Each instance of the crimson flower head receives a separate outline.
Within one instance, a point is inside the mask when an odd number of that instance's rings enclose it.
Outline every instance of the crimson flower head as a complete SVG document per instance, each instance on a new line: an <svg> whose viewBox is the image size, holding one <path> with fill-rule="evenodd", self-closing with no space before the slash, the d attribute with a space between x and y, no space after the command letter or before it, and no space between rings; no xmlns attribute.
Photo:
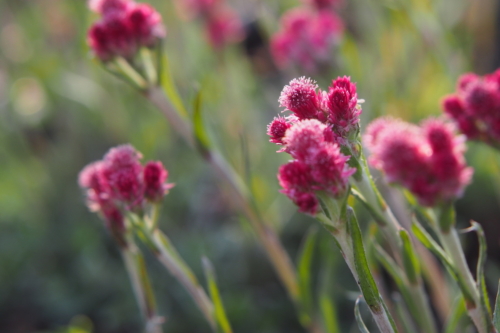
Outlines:
<svg viewBox="0 0 500 333"><path fill-rule="evenodd" d="M284 144L283 139L287 130L291 127L291 124L284 118L280 117L276 117L268 126L267 131L267 133L270 137L270 142L275 143L279 145L283 145Z"/></svg>
<svg viewBox="0 0 500 333"><path fill-rule="evenodd" d="M460 131L472 140L479 140L487 143L495 147L500 147L500 70L482 77L472 73L465 74L460 77L457 84L457 91L453 94L446 96L442 102L442 107L444 111L450 118L454 120Z"/></svg>
<svg viewBox="0 0 500 333"><path fill-rule="evenodd" d="M282 68L293 66L297 66L309 72L316 72L321 64L327 63L330 59L332 51L338 44L343 32L343 22L334 12L327 10L311 10L307 8L299 7L290 10L283 15L280 22L281 28L271 39L271 51L277 65Z"/></svg>
<svg viewBox="0 0 500 333"><path fill-rule="evenodd" d="M332 129L330 132L332 136L331 141L335 141L341 145L346 145L353 140L352 132L357 136L359 132L359 123L362 110L357 94L356 86L349 77L345 76L333 80L328 92L320 90L315 82L309 78L303 77L297 79L293 79L282 91L279 100L280 106L285 108L285 111L291 111L293 114L285 118L276 119L268 126L268 133L271 137L270 141L277 144L281 144L283 130L287 129L294 123L300 120L311 119L316 119Z"/></svg>
<svg viewBox="0 0 500 333"><path fill-rule="evenodd" d="M286 195L299 207L299 211L312 215L317 214L319 206L317 195L318 190L334 197L342 196L347 191L349 178L356 170L348 166L347 162L349 158L341 153L338 144L332 141L334 134L328 126L315 119L308 119L295 122L287 131L283 139L285 150L295 159L280 167L278 175L279 184L283 187L282 192Z"/></svg>
<svg viewBox="0 0 500 333"><path fill-rule="evenodd" d="M108 226L115 231L124 229L123 215L126 211L137 212L142 211L148 202L158 202L168 191L173 185L166 183L168 173L160 162L149 162L143 167L140 160L143 156L130 145L121 145L109 150L102 160L88 164L79 174L79 186L85 190L87 200L87 204L91 210L101 213Z"/></svg>
<svg viewBox="0 0 500 333"><path fill-rule="evenodd" d="M454 135L454 126L439 119L430 119L423 122L421 127L391 118L380 118L371 123L367 128L364 138L365 145L372 152L369 160L370 164L384 172L389 182L399 184L406 188L416 196L421 204L425 206L433 206L453 201L461 196L466 185L470 183L473 171L467 166L463 155L465 150L463 137Z"/></svg>
<svg viewBox="0 0 500 333"><path fill-rule="evenodd" d="M109 61L117 57L123 57L127 59L133 58L141 47L146 47L151 48L157 45L158 41L165 37L165 29L162 23L161 17L157 11L147 4L137 3L131 0L94 0L89 3L90 8L102 15L102 18L91 26L88 33L87 38L88 43L96 56L103 61Z"/></svg>
<svg viewBox="0 0 500 333"><path fill-rule="evenodd" d="M206 32L207 38L213 48L220 49L225 45L237 42L241 40L244 34L242 22L236 13L231 8L224 6L220 6L211 11L206 20Z"/></svg>
<svg viewBox="0 0 500 333"><path fill-rule="evenodd" d="M301 78L292 80L289 85L285 86L278 100L281 106L294 113L295 116L299 119L308 119L315 118L318 116L321 100L316 90L318 89L316 82L308 78L302 77Z"/></svg>

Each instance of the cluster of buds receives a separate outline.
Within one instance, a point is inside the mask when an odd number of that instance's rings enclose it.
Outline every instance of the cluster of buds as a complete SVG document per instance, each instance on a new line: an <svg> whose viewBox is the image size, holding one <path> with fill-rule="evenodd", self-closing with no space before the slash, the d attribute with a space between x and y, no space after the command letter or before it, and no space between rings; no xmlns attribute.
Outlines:
<svg viewBox="0 0 500 333"><path fill-rule="evenodd" d="M454 135L454 125L438 119L431 119L424 121L420 127L403 121L391 118L379 118L369 125L364 136L364 143L372 154L369 159L370 164L384 172L389 182L400 184L414 194L423 206L434 206L451 202L462 195L464 188L470 182L473 172L471 168L467 167L463 155L465 150L464 137Z"/></svg>
<svg viewBox="0 0 500 333"><path fill-rule="evenodd" d="M298 121L308 119L315 119L329 127L332 131L334 138L333 140L342 146L347 145L349 141L358 135L359 131L359 121L362 110L357 97L356 86L348 77L344 76L333 80L327 92L320 90L315 82L310 79L304 77L292 80L289 85L284 88L279 99L280 106L285 108L285 111L289 111L293 113L285 118L278 117L274 119L272 123L268 126L268 134L271 138L271 142L278 144L284 144L283 140L287 129L293 124Z"/></svg>
<svg viewBox="0 0 500 333"><path fill-rule="evenodd" d="M124 216L126 212L134 212L138 213L144 210L147 203L158 203L173 185L166 183L169 174L160 161L150 161L143 166L140 162L142 156L130 145L123 145L111 149L102 160L94 162L88 165L79 173L79 186L86 190L87 203L90 210L98 212L102 215L109 229L116 234L121 234L124 230Z"/></svg>
<svg viewBox="0 0 500 333"><path fill-rule="evenodd" d="M241 21L235 11L234 11L221 0L179 0L178 2L182 12L186 13L188 17L198 19L202 21L204 25L207 38L213 48L219 49L228 44L240 41L243 35L243 26Z"/></svg>
<svg viewBox="0 0 500 333"><path fill-rule="evenodd" d="M300 7L292 9L284 14L280 21L281 26L280 31L273 35L271 41L271 51L277 65L282 68L288 67L291 65L299 66L309 72L315 72L318 68L318 64L327 63L331 56L331 51L339 42L342 36L344 28L342 20L332 11L323 7L320 3L332 1L312 1L319 4L312 8L304 7Z"/></svg>
<svg viewBox="0 0 500 333"><path fill-rule="evenodd" d="M96 12L102 16L101 20L94 23L88 33L88 43L96 56L101 60L106 62L112 60L116 57L122 57L126 59L132 59L141 47L153 48L157 45L159 40L165 37L166 33L160 14L148 4L138 3L131 0L90 0L89 5L90 9Z"/></svg>
<svg viewBox="0 0 500 333"><path fill-rule="evenodd" d="M280 167L278 175L279 184L283 187L282 192L288 196L299 208L301 212L314 215L318 212L319 204L317 192L320 191L334 197L341 197L347 189L349 177L356 171L347 164L349 157L343 155L338 144L334 140L334 134L331 128L315 119L298 120L286 130L281 142L284 146L283 150L291 155L294 159Z"/></svg>
<svg viewBox="0 0 500 333"><path fill-rule="evenodd" d="M500 69L495 72L483 77L470 73L461 76L458 81L456 93L445 97L443 101L443 108L446 114L454 120L462 133L472 140L479 140L500 148Z"/></svg>

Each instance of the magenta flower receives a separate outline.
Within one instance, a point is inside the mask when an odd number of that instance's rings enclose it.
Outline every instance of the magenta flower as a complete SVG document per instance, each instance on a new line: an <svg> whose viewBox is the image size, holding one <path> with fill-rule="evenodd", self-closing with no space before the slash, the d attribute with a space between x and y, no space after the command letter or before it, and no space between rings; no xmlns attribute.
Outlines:
<svg viewBox="0 0 500 333"><path fill-rule="evenodd" d="M316 192L321 191L338 198L347 190L349 178L356 170L348 166L347 162L349 158L341 153L338 144L332 141L334 134L328 126L315 119L296 121L287 131L282 141L285 145L285 150L295 159L280 167L278 175L279 184L283 187L282 193L286 194L299 208L299 211L309 214L314 215L318 212L319 203Z"/></svg>
<svg viewBox="0 0 500 333"><path fill-rule="evenodd" d="M241 40L243 36L243 26L241 21L237 14L229 7L221 5L217 8L209 12L209 14L206 18L206 32L207 38L213 48L219 49L225 46L225 45L237 42Z"/></svg>
<svg viewBox="0 0 500 333"><path fill-rule="evenodd" d="M141 155L130 145L123 145L110 149L103 160L91 163L80 172L79 179L79 186L86 190L87 204L91 211L101 212L108 226L115 230L124 228L123 215L124 211L142 211L148 201L157 202L164 196L173 185L166 183L168 173L160 162L148 162L144 168L140 163Z"/></svg>
<svg viewBox="0 0 500 333"><path fill-rule="evenodd" d="M343 0L303 0L303 2L310 5L319 10L326 9L330 9L336 6L337 6L343 2Z"/></svg>
<svg viewBox="0 0 500 333"><path fill-rule="evenodd" d="M155 46L159 40L165 37L165 29L162 23L161 16L150 5L137 3L131 0L101 0L99 1L91 1L89 4L90 8L102 15L102 19L92 25L88 32L87 41L96 56L103 61L108 61L120 56L129 59L133 58L141 47L147 47L151 48Z"/></svg>
<svg viewBox="0 0 500 333"><path fill-rule="evenodd" d="M333 130L331 141L335 141L341 145L348 144L350 133L358 133L359 125L359 120L362 110L357 97L356 87L349 77L344 76L333 80L328 93L324 91L319 90L317 84L309 78L302 77L291 81L289 85L285 86L280 96L279 100L280 106L285 108L285 111L290 111L294 114L285 118L275 119L268 127L268 133L271 137L270 141L282 145L283 131L299 120L310 119L316 119L325 124Z"/></svg>
<svg viewBox="0 0 500 333"><path fill-rule="evenodd" d="M453 201L461 196L466 185L470 183L473 171L466 165L463 154L465 150L463 142L463 137L454 135L453 126L438 119L431 119L423 122L421 127L391 118L380 118L371 123L368 127L363 140L372 154L369 159L370 164L384 172L389 182L399 184L411 191L418 199L421 204L427 206L433 206L443 203Z"/></svg>
<svg viewBox="0 0 500 333"><path fill-rule="evenodd" d="M282 68L288 67L292 65L298 66L310 72L315 72L320 64L327 63L331 57L331 53L334 47L338 44L343 32L343 24L340 18L334 13L328 10L314 11L307 8L300 7L291 10L284 14L281 19L281 30L271 37L271 51L277 65Z"/></svg>
<svg viewBox="0 0 500 333"><path fill-rule="evenodd" d="M456 93L445 97L441 103L445 113L456 122L457 126L463 134L472 140L479 140L497 147L500 147L500 70L491 74L481 77L471 73L464 74L458 80Z"/></svg>

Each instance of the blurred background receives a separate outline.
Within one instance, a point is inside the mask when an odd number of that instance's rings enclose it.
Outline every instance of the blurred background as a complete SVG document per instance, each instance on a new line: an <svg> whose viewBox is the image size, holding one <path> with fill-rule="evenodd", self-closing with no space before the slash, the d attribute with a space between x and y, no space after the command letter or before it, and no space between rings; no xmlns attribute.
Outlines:
<svg viewBox="0 0 500 333"><path fill-rule="evenodd" d="M98 16L88 11L85 0L0 0L0 332L13 333L36 332L140 332L142 321L118 249L97 215L89 212L77 183L78 172L88 163L101 158L110 147L130 142L148 159L161 160L170 172L169 181L177 184L164 201L160 225L202 281L201 256L206 255L214 262L222 297L235 332L305 332L299 324L293 308L247 221L227 204L224 188L203 160L180 139L159 112L134 89L105 72L91 54L86 43L86 30ZM343 35L330 56L332 61L313 74L297 68L281 68L274 63L269 50L269 38L279 30L279 18L286 10L303 5L299 0L226 0L242 19L245 29L239 41L219 48L212 48L199 21L186 18L172 0L150 1L160 12L169 32L164 44L174 79L185 102L191 106L197 86L203 89L203 113L213 141L240 174L245 176L265 217L274 224L291 257L295 259L305 233L316 221L296 212L296 208L278 191L277 168L289 157L275 153L277 147L267 141L266 126L279 111L277 100L282 88L294 76L311 75L324 90L335 76L348 75L357 83L359 97L365 99L361 124L386 113L416 122L430 115L439 116L441 97L454 91L457 76L470 70L484 75L500 66L500 6L497 0L345 0L335 9L346 27ZM457 204L459 222L465 226L470 218L482 223L490 246L486 283L493 294L500 274L500 155L484 145L471 143L466 159L475 168L474 181ZM335 298L335 312L342 332L357 332L353 319L353 301L359 292L330 236L321 229L315 250L312 274L316 289ZM209 332L209 327L182 287L151 256L147 257L161 315L166 316L165 332ZM464 238L471 265L478 254L475 236ZM364 226L371 221L361 207L357 211ZM397 203L398 194L387 188L388 195Z"/></svg>

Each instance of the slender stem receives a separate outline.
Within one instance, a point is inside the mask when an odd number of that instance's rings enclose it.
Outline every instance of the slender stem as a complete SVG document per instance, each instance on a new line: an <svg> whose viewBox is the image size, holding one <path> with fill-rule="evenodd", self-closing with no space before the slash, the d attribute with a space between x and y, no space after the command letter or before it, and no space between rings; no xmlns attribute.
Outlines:
<svg viewBox="0 0 500 333"><path fill-rule="evenodd" d="M340 249L343 257L358 285L360 284L358 272L357 272L355 263L353 247L352 243L351 238L348 233L345 223L341 223L341 225L337 225L336 232L330 232L334 238L335 238ZM388 315L385 307L381 307L378 311L374 311L371 307L370 310L375 321L378 327L382 333L393 333L395 332L392 326Z"/></svg>
<svg viewBox="0 0 500 333"><path fill-rule="evenodd" d="M487 314L482 313L480 303L480 297L478 288L467 264L457 231L453 226L448 232L442 232L440 228L437 228L439 237L446 252L451 259L454 266L455 266L457 273L463 281L468 292L472 297L475 304L467 304L467 310L479 333L488 333L488 329L485 324L484 318L488 318Z"/></svg>
<svg viewBox="0 0 500 333"><path fill-rule="evenodd" d="M158 74L154 64L151 52L151 50L147 48L143 47L140 51L142 62L144 66L144 70L147 78L150 85L156 85L156 84L158 80Z"/></svg>
<svg viewBox="0 0 500 333"><path fill-rule="evenodd" d="M269 227L260 217L250 202L247 191L244 185L236 174L221 155L214 151L210 151L210 153L202 156L212 165L218 175L230 184L232 197L243 210L250 222L266 251L269 258L286 289L289 296L296 305L300 301L299 290L296 273L291 260L286 252L274 230ZM194 143L192 133L192 129L185 119L180 116L171 105L160 87L153 87L147 92L146 96L154 105L158 107L167 118L174 129L178 131L189 144L194 148Z"/></svg>
<svg viewBox="0 0 500 333"><path fill-rule="evenodd" d="M130 279L134 292L137 301L141 312L146 322L145 333L162 333L161 325L162 319L156 315L156 302L152 293L147 274L144 267L140 267L142 259L142 256L139 250L133 241L129 241L127 247L120 247L121 253Z"/></svg>
<svg viewBox="0 0 500 333"><path fill-rule="evenodd" d="M158 230L156 230L151 234L146 235L155 247L155 253L158 259L169 271L185 288L195 302L205 317L214 332L218 331L217 330L216 322L214 316L214 308L212 303L207 295L196 279L195 275L190 270L178 254L174 254L165 247L165 242L169 242L168 238ZM171 245L170 249L174 249Z"/></svg>
<svg viewBox="0 0 500 333"><path fill-rule="evenodd" d="M389 207L379 192L374 183L364 156L360 157L362 171L360 179L351 178L351 184L358 190L370 211L373 215L379 227L387 238L393 253L400 263L401 255L403 250L399 232L404 229L399 223ZM417 284L407 283L409 289L417 308L422 310L418 313L413 313L413 315L424 332L429 333L437 333L437 327L434 316L432 314L430 304L427 295L424 291L423 282L419 275Z"/></svg>
<svg viewBox="0 0 500 333"><path fill-rule="evenodd" d="M127 60L121 57L117 57L114 61L116 65L125 76L137 85L137 87L141 89L145 89L148 87L148 83L146 81L130 64Z"/></svg>

